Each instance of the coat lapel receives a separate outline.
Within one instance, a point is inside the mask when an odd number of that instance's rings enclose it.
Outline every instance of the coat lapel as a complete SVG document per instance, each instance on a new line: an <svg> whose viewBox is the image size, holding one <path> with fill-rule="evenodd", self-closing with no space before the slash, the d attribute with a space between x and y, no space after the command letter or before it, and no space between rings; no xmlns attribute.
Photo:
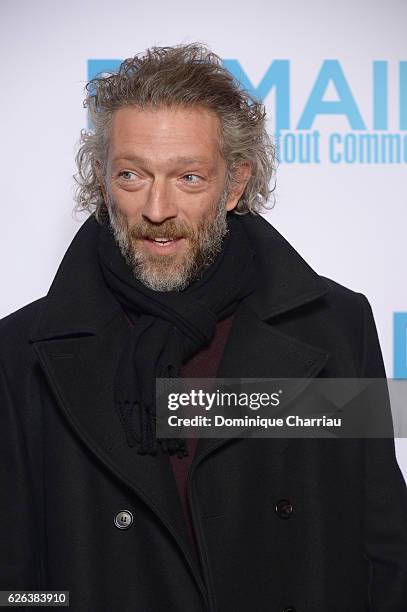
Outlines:
<svg viewBox="0 0 407 612"><path fill-rule="evenodd" d="M272 324L263 322L249 307L243 307L236 313L229 338L217 374L217 378L231 379L236 378L276 378L311 379L317 376L327 362L329 356L327 352L319 348L304 343L273 328ZM196 455L194 461L194 467L205 457L213 451L230 442L232 438L201 438L198 443Z"/></svg>
<svg viewBox="0 0 407 612"><path fill-rule="evenodd" d="M75 237L62 262L31 336L39 360L62 413L74 431L100 461L147 504L172 535L186 558L200 590L204 593L204 586L192 554L174 478L166 455L159 453L154 457L138 455L134 449L127 446L123 429L114 407L113 394L114 379L120 355L129 327L121 308L104 283L97 257L99 225L92 216L85 223ZM273 328L272 318L323 296L328 290L327 285L300 257L284 239L263 218L247 216L243 222L251 241L256 247L256 265L261 281L255 293L238 308L217 376L224 378L278 377L307 378L318 374L328 357L325 351L306 344ZM193 465L193 470L204 457L229 440L200 439Z"/></svg>
<svg viewBox="0 0 407 612"><path fill-rule="evenodd" d="M155 513L173 536L198 576L190 551L188 536L174 479L167 455L159 452L156 456L141 455L127 445L124 431L114 406L114 379L121 352L129 326L124 316L120 313L98 334L79 337L47 340L35 343L35 350L62 412L74 431L101 462L117 477L134 491Z"/></svg>

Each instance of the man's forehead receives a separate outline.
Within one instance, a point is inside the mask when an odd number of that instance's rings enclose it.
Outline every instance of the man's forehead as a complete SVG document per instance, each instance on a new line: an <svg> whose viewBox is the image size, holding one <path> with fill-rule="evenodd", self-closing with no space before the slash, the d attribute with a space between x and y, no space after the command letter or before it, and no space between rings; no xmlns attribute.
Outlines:
<svg viewBox="0 0 407 612"><path fill-rule="evenodd" d="M189 141L199 148L199 144L219 139L220 124L219 117L211 110L200 107L166 107L154 109L130 106L118 109L113 114L110 135L112 141L136 141L141 142L159 140L177 143L179 141ZM192 157L197 156L194 152Z"/></svg>

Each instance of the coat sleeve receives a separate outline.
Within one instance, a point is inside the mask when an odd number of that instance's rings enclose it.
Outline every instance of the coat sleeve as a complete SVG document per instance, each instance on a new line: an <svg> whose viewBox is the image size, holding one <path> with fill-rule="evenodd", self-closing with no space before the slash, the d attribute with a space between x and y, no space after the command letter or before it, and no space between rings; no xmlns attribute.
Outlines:
<svg viewBox="0 0 407 612"><path fill-rule="evenodd" d="M39 528L33 488L31 456L27 445L27 432L16 404L12 399L9 382L0 361L0 590L20 589L40 589L39 536Z"/></svg>
<svg viewBox="0 0 407 612"><path fill-rule="evenodd" d="M365 552L370 564L370 612L406 612L407 608L407 491L405 482L396 459L394 442L393 438L371 438L365 440L365 490L366 494L365 519ZM386 375L374 320L370 305L366 298L362 296L364 314L363 337L363 358L361 378L385 378ZM390 412L389 403L383 409Z"/></svg>

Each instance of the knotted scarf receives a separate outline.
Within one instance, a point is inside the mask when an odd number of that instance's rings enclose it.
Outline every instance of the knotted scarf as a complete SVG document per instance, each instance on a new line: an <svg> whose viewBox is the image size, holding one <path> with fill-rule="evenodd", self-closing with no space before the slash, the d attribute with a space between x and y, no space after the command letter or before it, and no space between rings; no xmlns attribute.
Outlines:
<svg viewBox="0 0 407 612"><path fill-rule="evenodd" d="M136 448L139 454L156 454L159 442L162 451L181 456L187 455L185 439L157 439L155 432L156 415L155 410L155 394L156 378L166 378L179 377L182 364L202 348L209 344L214 335L217 322L233 313L240 302L254 290L254 256L240 216L228 213L228 231L223 241L220 253L199 279L191 283L185 290L162 292L152 290L137 280L117 245L109 223L102 225L99 240L98 255L105 282L134 324L129 330L129 335L120 358L115 380L115 401L119 416L125 431L128 445Z"/></svg>

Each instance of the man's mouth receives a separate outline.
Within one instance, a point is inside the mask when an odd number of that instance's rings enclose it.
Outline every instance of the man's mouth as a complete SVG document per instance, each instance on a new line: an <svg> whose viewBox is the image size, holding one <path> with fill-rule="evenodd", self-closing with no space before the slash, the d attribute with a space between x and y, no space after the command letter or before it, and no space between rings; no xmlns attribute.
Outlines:
<svg viewBox="0 0 407 612"><path fill-rule="evenodd" d="M171 238L173 239L167 238L156 238L152 239L148 238L148 240L155 242L155 243L160 245L163 246L169 243L179 240L179 238Z"/></svg>
<svg viewBox="0 0 407 612"><path fill-rule="evenodd" d="M145 237L143 240L146 245L154 252L158 252L169 253L174 252L178 249L178 244L183 240L183 236L171 238L164 236L155 238Z"/></svg>

